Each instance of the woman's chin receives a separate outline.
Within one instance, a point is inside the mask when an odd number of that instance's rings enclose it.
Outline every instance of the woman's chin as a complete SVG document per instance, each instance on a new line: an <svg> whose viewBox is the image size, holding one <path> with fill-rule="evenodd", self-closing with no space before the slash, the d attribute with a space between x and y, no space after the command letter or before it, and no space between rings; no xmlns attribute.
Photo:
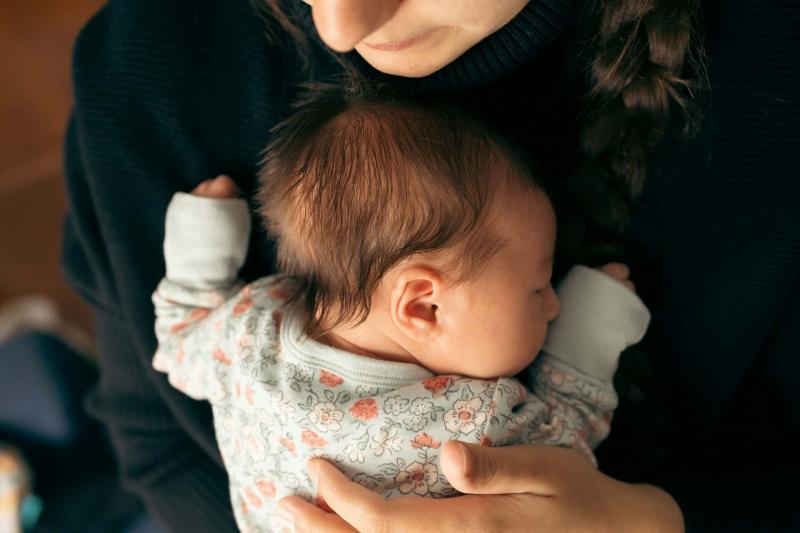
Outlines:
<svg viewBox="0 0 800 533"><path fill-rule="evenodd" d="M356 50L362 58L374 68L382 73L395 76L410 78L419 78L427 76L437 71L453 60L432 61L430 57L396 57L401 54L373 50L359 45Z"/></svg>

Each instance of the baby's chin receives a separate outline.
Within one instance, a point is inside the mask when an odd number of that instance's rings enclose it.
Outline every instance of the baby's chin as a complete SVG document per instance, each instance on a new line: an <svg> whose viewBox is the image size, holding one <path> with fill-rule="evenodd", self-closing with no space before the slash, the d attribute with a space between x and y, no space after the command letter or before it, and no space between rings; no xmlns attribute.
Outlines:
<svg viewBox="0 0 800 533"><path fill-rule="evenodd" d="M515 371L509 375L514 375L518 374L528 368L535 360L538 356L540 352L540 348L531 352L527 358L523 358L516 367Z"/></svg>

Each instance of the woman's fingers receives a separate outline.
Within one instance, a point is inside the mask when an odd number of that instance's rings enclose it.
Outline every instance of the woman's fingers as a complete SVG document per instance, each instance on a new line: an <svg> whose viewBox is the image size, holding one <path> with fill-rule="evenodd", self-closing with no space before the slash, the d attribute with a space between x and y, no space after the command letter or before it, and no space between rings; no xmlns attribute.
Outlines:
<svg viewBox="0 0 800 533"><path fill-rule="evenodd" d="M193 195L215 198L234 198L240 196L240 190L234 181L229 177L225 175L220 175L215 178L203 181L192 191Z"/></svg>
<svg viewBox="0 0 800 533"><path fill-rule="evenodd" d="M572 464L578 454L573 450L551 446L539 445L522 445L494 448L453 441L449 441L443 446L441 465L446 477L455 488L461 492L472 494L508 494L529 493L547 497L555 493L559 479L560 468L565 464ZM588 461L580 459L591 467Z"/></svg>
<svg viewBox="0 0 800 533"><path fill-rule="evenodd" d="M386 502L383 497L352 481L329 462L320 459L310 460L307 467L310 476L316 480L317 488L317 495L332 509L347 522L360 531L366 530L364 526L385 519L385 510Z"/></svg>
<svg viewBox="0 0 800 533"><path fill-rule="evenodd" d="M609 263L598 269L602 272L611 277L620 281L628 279L630 275L630 270L625 264L619 263Z"/></svg>
<svg viewBox="0 0 800 533"><path fill-rule="evenodd" d="M520 499L521 495L503 495L490 497L469 495L451 498L437 499L409 496L386 500L381 496L350 480L331 464L321 460L311 460L309 464L309 474L317 479L318 497L337 514L326 513L314 505L297 498L286 498L280 502L280 507L291 509L297 531L316 531L336 533L351 531L350 526L359 532L402 533L419 531L422 523L428 530L453 531L508 531L509 518L518 516L530 503Z"/></svg>
<svg viewBox="0 0 800 533"><path fill-rule="evenodd" d="M598 269L602 272L618 281L635 293L635 285L630 280L630 270L627 265L620 263L609 263Z"/></svg>
<svg viewBox="0 0 800 533"><path fill-rule="evenodd" d="M287 531L302 533L319 532L338 533L352 533L356 530L335 514L326 512L315 505L295 496L290 496L281 500L278 505L278 512L285 522Z"/></svg>

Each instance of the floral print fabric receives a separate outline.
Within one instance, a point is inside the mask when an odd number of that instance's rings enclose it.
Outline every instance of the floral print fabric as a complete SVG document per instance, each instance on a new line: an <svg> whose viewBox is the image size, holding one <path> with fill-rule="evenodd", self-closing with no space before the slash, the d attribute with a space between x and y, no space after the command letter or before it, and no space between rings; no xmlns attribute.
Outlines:
<svg viewBox="0 0 800 533"><path fill-rule="evenodd" d="M239 529L250 532L281 530L281 525L273 511L277 499L294 494L313 502L315 488L305 472L305 462L314 455L331 460L353 480L388 498L409 495L438 498L456 494L438 467L442 442L455 439L494 447L522 443L541 443L575 448L594 461L592 450L608 433L611 414L617 402L613 388L543 353L532 366L527 387L514 378L483 380L452 376L434 376L391 386L384 380L372 380L366 373L310 364L295 352L285 338L290 311L282 301L284 279L278 276L261 279L244 287L219 290L195 290L164 279L154 294L159 344L153 367L166 374L173 385L195 399L206 399L212 406L218 444L229 474L231 498Z"/></svg>

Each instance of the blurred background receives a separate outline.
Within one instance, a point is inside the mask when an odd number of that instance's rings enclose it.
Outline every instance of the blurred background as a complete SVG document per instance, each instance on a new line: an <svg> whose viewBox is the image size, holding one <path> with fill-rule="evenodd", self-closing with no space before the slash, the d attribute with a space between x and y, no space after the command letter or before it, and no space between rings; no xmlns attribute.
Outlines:
<svg viewBox="0 0 800 533"><path fill-rule="evenodd" d="M107 438L102 429L84 413L83 399L97 377L97 357L93 352L90 310L64 282L59 265L61 223L66 207L62 167L62 141L72 102L70 67L72 47L79 30L102 5L104 0L1 0L0 5L0 533L36 532L158 532L158 527L146 517L139 502L120 487Z"/></svg>
<svg viewBox="0 0 800 533"><path fill-rule="evenodd" d="M13 299L32 294L46 295L58 304L60 312L83 328L89 329L89 313L77 296L68 289L60 273L58 261L61 219L66 206L61 166L61 144L71 105L70 63L72 46L80 28L102 4L103 0L3 0L0 4L0 306Z"/></svg>

